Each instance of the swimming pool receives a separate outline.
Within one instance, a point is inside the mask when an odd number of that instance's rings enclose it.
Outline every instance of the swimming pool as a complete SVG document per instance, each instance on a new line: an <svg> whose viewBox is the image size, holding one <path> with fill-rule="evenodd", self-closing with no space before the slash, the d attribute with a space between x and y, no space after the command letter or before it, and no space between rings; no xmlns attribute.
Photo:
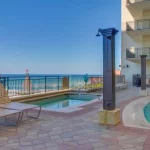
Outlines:
<svg viewBox="0 0 150 150"><path fill-rule="evenodd" d="M146 120L150 123L150 103L148 103L144 108L143 110L144 114Z"/></svg>
<svg viewBox="0 0 150 150"><path fill-rule="evenodd" d="M44 108L52 110L58 110L63 108L72 107L70 106L75 106L86 103L87 102L91 101L101 96L99 95L90 95L84 94L80 95L76 94L66 94L64 95L58 96L44 99L40 99L38 100L25 102L25 103L39 105L43 107L41 108Z"/></svg>

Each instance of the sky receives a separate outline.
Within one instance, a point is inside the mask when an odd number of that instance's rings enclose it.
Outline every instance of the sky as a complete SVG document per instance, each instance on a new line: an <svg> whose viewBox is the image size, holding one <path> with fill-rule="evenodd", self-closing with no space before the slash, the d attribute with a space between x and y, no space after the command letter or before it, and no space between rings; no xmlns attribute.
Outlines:
<svg viewBox="0 0 150 150"><path fill-rule="evenodd" d="M120 0L5 0L0 2L0 70L0 74L24 74L26 69L29 69L29 73L34 74L86 74L84 73L93 74L103 74L103 49L102 36L98 38L95 36L98 28L105 28L114 27L120 31L120 15L121 15ZM116 36L116 69L118 69L120 63L121 39L120 32Z"/></svg>

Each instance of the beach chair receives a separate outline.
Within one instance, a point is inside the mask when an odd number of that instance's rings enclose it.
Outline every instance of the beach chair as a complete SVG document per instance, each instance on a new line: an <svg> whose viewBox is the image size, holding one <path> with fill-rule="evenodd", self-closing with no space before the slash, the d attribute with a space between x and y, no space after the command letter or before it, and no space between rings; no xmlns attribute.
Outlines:
<svg viewBox="0 0 150 150"><path fill-rule="evenodd" d="M16 110L17 111L22 112L22 117L25 111L27 115L27 116L31 118L38 119L39 116L41 111L41 106L34 105L30 104L26 104L17 102L11 102L10 97L9 99L8 93L5 89L1 83L0 84L0 108L12 110ZM31 109L36 109L37 115L35 116L30 116L28 113L29 110L33 110Z"/></svg>
<svg viewBox="0 0 150 150"><path fill-rule="evenodd" d="M29 118L38 119L39 116L41 111L41 106L34 105L21 103L15 102L9 102L11 103L1 104L0 103L0 108L12 110L17 110L22 112L23 114L25 112ZM28 112L29 110L33 110L31 109L36 109L37 112L37 115L35 116L30 116ZM37 110L38 107L40 109Z"/></svg>
<svg viewBox="0 0 150 150"><path fill-rule="evenodd" d="M4 118L4 123L1 123L1 119L0 121L0 125L16 125L16 126L20 124L23 116L22 112L17 110L13 110L0 108L0 118ZM8 121L7 117L10 116L15 115L18 114L18 116L15 122L13 121Z"/></svg>

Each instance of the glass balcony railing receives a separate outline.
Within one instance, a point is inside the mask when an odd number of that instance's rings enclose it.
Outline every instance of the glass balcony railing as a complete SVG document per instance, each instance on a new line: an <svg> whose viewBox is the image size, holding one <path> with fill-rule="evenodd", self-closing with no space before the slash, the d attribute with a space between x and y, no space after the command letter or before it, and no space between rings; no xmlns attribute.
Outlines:
<svg viewBox="0 0 150 150"><path fill-rule="evenodd" d="M126 58L140 58L140 55L148 55L146 56L150 58L150 47L145 47L143 48L130 48L126 49Z"/></svg>
<svg viewBox="0 0 150 150"><path fill-rule="evenodd" d="M146 20L142 20L132 21L126 23L126 30L128 31L141 30L150 29L150 19Z"/></svg>
<svg viewBox="0 0 150 150"><path fill-rule="evenodd" d="M150 1L150 0L127 0L127 4L135 4L133 3L143 2Z"/></svg>

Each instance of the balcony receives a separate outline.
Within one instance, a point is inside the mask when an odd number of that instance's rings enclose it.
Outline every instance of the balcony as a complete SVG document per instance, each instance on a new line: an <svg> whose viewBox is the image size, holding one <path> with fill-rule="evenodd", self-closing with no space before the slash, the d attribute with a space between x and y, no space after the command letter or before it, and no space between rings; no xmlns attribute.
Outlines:
<svg viewBox="0 0 150 150"><path fill-rule="evenodd" d="M146 10L150 9L150 0L127 0L127 5L126 6L130 12L133 17L133 18L138 19L142 18L143 14L143 11Z"/></svg>
<svg viewBox="0 0 150 150"><path fill-rule="evenodd" d="M147 55L147 64L150 65L150 47L145 47L141 48L130 48L126 49L126 59L132 62L136 63L140 63L140 55Z"/></svg>
<svg viewBox="0 0 150 150"><path fill-rule="evenodd" d="M139 3L146 2L150 1L150 0L127 0L127 5L132 4Z"/></svg>
<svg viewBox="0 0 150 150"><path fill-rule="evenodd" d="M142 40L142 37L145 36L150 35L150 19L145 19L147 20L141 20L131 21L126 23L126 30L128 35L132 38L136 40L136 39L138 40Z"/></svg>

